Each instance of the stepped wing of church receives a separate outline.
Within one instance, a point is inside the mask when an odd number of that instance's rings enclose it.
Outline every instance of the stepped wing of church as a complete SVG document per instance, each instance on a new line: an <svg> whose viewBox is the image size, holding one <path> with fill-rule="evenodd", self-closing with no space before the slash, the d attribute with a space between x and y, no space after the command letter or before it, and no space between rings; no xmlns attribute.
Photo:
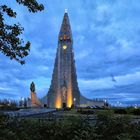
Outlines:
<svg viewBox="0 0 140 140"><path fill-rule="evenodd" d="M73 44L72 33L70 25L69 18L67 13L65 13L63 19L63 20L59 34L58 39L58 45L57 50L54 67L51 83L47 96L47 103L49 107L54 108L71 107L75 105L76 106L80 104L80 92L78 87L76 71L75 64L73 48Z"/></svg>

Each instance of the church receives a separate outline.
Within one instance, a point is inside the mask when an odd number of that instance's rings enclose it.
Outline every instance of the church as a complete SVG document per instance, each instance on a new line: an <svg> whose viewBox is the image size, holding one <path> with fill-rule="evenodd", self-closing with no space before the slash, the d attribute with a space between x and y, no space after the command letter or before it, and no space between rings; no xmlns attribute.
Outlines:
<svg viewBox="0 0 140 140"><path fill-rule="evenodd" d="M66 107L70 107L73 105L79 105L80 103L80 92L78 87L76 71L75 64L74 56L73 45L72 33L70 24L68 14L69 13L65 12L63 20L59 34L58 39L58 45L57 50L54 67L51 84L49 91L47 97L48 95L47 101L48 99L48 106L51 107L59 108Z"/></svg>
<svg viewBox="0 0 140 140"><path fill-rule="evenodd" d="M34 94L32 89L31 92L31 103L32 105L37 106L42 103L42 104L46 104L49 108L64 108L66 107L70 108L74 106L79 106L82 104L91 104L89 105L97 104L101 106L104 106L104 102L103 101L101 102L93 101L89 99L87 99L80 94L80 91L78 85L76 71L74 56L73 45L73 41L71 28L69 19L67 11L65 11L62 23L58 37L58 42L56 56L54 66L51 83L49 90L47 94L44 98L40 100L40 104L38 100L35 91ZM33 87L33 82L32 85Z"/></svg>

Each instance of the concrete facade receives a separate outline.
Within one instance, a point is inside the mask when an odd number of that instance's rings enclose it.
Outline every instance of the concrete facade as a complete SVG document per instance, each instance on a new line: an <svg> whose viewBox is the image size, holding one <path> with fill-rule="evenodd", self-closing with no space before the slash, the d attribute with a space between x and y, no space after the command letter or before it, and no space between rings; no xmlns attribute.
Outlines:
<svg viewBox="0 0 140 140"><path fill-rule="evenodd" d="M55 61L54 68L52 76L51 84L47 95L47 101L48 107L53 108L59 108L76 106L80 105L80 92L78 87L76 71L75 64L73 48L73 42L71 29L69 19L68 14L66 11L63 18L63 20L58 38L58 44L56 56Z"/></svg>

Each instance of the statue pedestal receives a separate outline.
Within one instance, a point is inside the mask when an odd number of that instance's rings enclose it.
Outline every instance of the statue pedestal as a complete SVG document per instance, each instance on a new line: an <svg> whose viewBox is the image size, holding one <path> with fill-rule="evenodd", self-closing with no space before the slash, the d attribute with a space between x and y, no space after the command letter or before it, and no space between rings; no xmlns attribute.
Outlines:
<svg viewBox="0 0 140 140"><path fill-rule="evenodd" d="M42 107L43 106L37 97L35 92L31 92L31 106L34 107Z"/></svg>

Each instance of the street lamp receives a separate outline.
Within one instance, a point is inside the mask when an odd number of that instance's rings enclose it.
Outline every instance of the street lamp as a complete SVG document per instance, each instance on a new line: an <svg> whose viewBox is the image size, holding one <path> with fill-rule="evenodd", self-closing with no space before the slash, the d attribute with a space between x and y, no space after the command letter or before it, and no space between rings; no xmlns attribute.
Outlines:
<svg viewBox="0 0 140 140"><path fill-rule="evenodd" d="M74 106L75 108L75 104L76 98L72 99L74 100Z"/></svg>

